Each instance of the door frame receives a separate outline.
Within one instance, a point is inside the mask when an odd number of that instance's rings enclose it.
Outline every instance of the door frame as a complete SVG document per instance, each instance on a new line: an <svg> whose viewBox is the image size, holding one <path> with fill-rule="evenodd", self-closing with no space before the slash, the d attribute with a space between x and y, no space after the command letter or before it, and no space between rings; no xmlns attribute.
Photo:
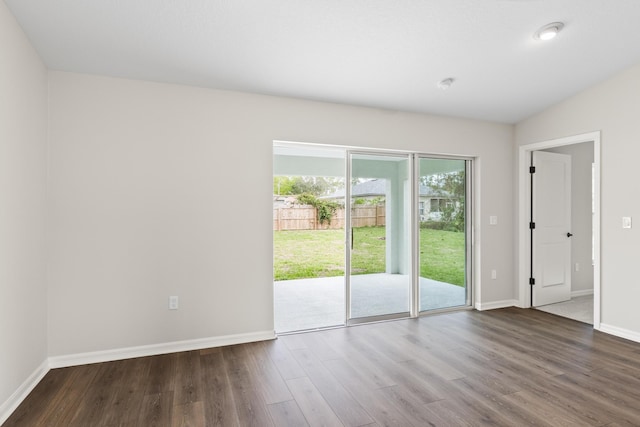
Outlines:
<svg viewBox="0 0 640 427"><path fill-rule="evenodd" d="M479 216L475 213L480 211L479 185L480 177L480 158L475 156L446 154L437 154L419 151L376 148L278 140L272 140L272 147L297 147L307 149L319 148L340 151L344 154L345 198L345 206L351 199L351 188L349 184L351 172L350 154L362 154L408 156L411 185L410 198L411 222L409 226L411 231L409 256L411 264L411 285L410 289L411 301L408 314L404 313L351 319L351 309L350 278L351 262L348 252L350 245L351 209L345 209L345 233L344 238L345 246L344 303L345 301L344 322L338 326L326 326L329 328L355 325L398 318L417 318L423 315L481 307L479 302L481 282L475 279L480 276L480 263L476 261L480 259L481 248L476 243L480 227L477 223ZM418 190L417 180L419 175L416 163L421 158L465 160L466 190L466 212L467 222L465 230L466 259L465 268L467 297L465 305L425 311L419 311L419 264L418 259L419 247ZM285 334L307 331L306 330L285 332Z"/></svg>
<svg viewBox="0 0 640 427"><path fill-rule="evenodd" d="M414 180L414 153L407 151L371 149L364 148L358 149L346 148L345 153L345 263L345 324L349 326L380 321L416 317L412 311L413 303L411 299L415 292L416 284L413 277L413 256L415 240L413 222L415 214L414 209L415 204L414 195L414 188L416 184ZM353 155L406 158L407 164L410 190L409 191L410 197L407 203L412 224L409 224L408 249L408 258L410 266L410 270L407 275L409 279L409 305L406 312L384 314L353 318L351 308L352 299L351 268L351 249L353 233L351 212L353 207L352 202L352 189Z"/></svg>
<svg viewBox="0 0 640 427"><path fill-rule="evenodd" d="M532 152L557 147L589 142L593 142L594 156L594 209L593 218L594 264L593 274L594 292L594 305L593 310L594 316L593 329L600 330L600 306L601 292L600 221L601 199L600 195L601 187L600 179L601 163L600 155L601 149L600 145L601 135L600 131L596 131L582 134L523 145L519 147L518 169L519 185L518 191L519 199L518 220L517 224L518 228L518 287L519 295L518 306L522 308L531 308L529 281L529 266L531 254L530 246L529 227L530 196L529 175L530 157Z"/></svg>
<svg viewBox="0 0 640 427"><path fill-rule="evenodd" d="M465 306L446 307L427 310L420 310L420 294L419 290L420 284L420 222L418 214L414 215L412 224L414 241L413 245L413 279L415 296L413 300L412 317L457 310L463 308L472 309L476 308L476 294L480 290L476 290L475 279L477 275L475 270L476 260L479 256L480 247L476 248L474 234L475 226L475 212L479 212L479 202L476 206L475 183L480 177L475 175L476 167L474 167L478 160L477 157L436 155L425 153L413 153L414 171L413 212L419 212L419 191L420 159L445 160L464 161L465 183L465 292Z"/></svg>

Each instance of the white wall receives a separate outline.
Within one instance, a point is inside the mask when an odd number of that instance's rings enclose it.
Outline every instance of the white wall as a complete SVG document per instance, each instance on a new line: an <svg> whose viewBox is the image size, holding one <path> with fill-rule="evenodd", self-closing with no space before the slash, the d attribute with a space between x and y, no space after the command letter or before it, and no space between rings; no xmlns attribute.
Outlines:
<svg viewBox="0 0 640 427"><path fill-rule="evenodd" d="M583 292L593 290L593 277L594 271L592 263L592 166L594 159L594 145L592 141L578 144L569 145L543 150L546 151L570 155L572 159L571 176L572 186L571 190L572 198L571 210L572 216L572 226L571 231L573 235L571 239L572 248L572 273L571 292ZM574 270L577 263L579 267L578 271Z"/></svg>
<svg viewBox="0 0 640 427"><path fill-rule="evenodd" d="M46 69L4 3L0 1L0 424L10 398L44 362L47 356L46 319L45 252L45 224L47 89L47 78Z"/></svg>
<svg viewBox="0 0 640 427"><path fill-rule="evenodd" d="M513 299L513 176L512 172L513 126L297 100L50 71L50 129L51 253L49 323L50 352L52 356L174 341L273 330L272 279L272 140L285 140L479 156L482 225L475 236L482 245L482 303ZM167 296L180 296L180 311L167 311ZM499 225L488 227L488 215L499 215ZM498 280L489 279L490 269L498 270Z"/></svg>
<svg viewBox="0 0 640 427"><path fill-rule="evenodd" d="M638 283L638 256L640 245L637 222L640 218L640 182L635 175L640 154L640 122L637 115L640 110L640 65L636 65L606 81L587 90L543 112L516 125L516 143L520 145L601 130L601 319L603 328L612 328L640 337L640 318L637 307L640 296L640 287ZM620 219L624 216L636 217L636 226L631 229L622 229Z"/></svg>

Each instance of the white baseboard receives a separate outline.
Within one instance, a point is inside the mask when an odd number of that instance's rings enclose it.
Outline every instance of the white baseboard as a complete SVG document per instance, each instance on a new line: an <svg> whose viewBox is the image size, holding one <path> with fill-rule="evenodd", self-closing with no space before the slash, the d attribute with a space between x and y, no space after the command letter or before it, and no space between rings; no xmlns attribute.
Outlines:
<svg viewBox="0 0 640 427"><path fill-rule="evenodd" d="M593 289L586 289L588 290L571 291L571 296L572 298L577 297L591 295L593 295L594 292Z"/></svg>
<svg viewBox="0 0 640 427"><path fill-rule="evenodd" d="M50 369L57 368L112 361L125 359L194 350L238 344L275 339L275 331L264 331L259 332L181 341L158 344L124 348L92 352L50 357L49 360L49 365Z"/></svg>
<svg viewBox="0 0 640 427"><path fill-rule="evenodd" d="M2 425L17 408L27 396L43 378L49 370L48 360L45 360L23 383L5 402L0 405L0 425Z"/></svg>
<svg viewBox="0 0 640 427"><path fill-rule="evenodd" d="M501 301L497 301L484 303L476 302L475 308L480 311L496 309L509 307L516 306L519 302L516 300L503 300Z"/></svg>
<svg viewBox="0 0 640 427"><path fill-rule="evenodd" d="M612 335L630 340L636 342L640 342L640 333L638 332L625 329L603 323L601 323L598 330Z"/></svg>

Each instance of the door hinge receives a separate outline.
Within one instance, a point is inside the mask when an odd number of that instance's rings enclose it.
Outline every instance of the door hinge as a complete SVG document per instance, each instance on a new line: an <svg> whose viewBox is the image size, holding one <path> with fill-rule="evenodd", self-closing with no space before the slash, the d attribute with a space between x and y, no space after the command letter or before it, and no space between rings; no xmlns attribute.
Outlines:
<svg viewBox="0 0 640 427"><path fill-rule="evenodd" d="M529 224L529 228L533 230L534 228L535 230L535 222L530 222Z"/></svg>
<svg viewBox="0 0 640 427"><path fill-rule="evenodd" d="M533 278L529 278L529 284L531 285L535 285L535 279Z"/></svg>
<svg viewBox="0 0 640 427"><path fill-rule="evenodd" d="M530 166L529 170L529 174L530 173L532 174L536 172L536 167L534 166Z"/></svg>

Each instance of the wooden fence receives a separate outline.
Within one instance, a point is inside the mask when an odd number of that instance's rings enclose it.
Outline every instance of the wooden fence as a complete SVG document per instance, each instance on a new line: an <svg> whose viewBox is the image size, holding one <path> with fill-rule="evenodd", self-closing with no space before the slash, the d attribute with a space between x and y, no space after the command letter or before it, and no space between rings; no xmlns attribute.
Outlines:
<svg viewBox="0 0 640 427"><path fill-rule="evenodd" d="M318 222L316 208L305 205L296 205L289 207L273 208L273 231L298 230L342 229L345 225L345 215L344 208L338 209L332 219L330 224L326 222L323 225ZM353 227L377 226L381 226L385 225L385 206L382 204L375 206L357 206L352 208L351 219Z"/></svg>

